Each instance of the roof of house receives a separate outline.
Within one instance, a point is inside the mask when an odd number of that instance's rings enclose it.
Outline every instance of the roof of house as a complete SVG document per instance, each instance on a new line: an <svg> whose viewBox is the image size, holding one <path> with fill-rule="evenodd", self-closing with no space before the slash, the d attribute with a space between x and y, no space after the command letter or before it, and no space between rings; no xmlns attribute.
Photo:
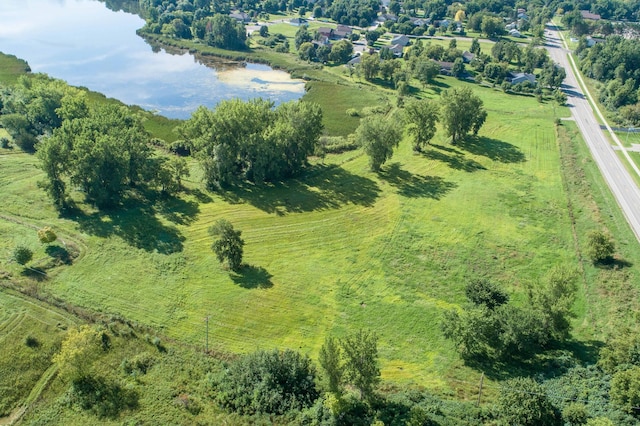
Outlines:
<svg viewBox="0 0 640 426"><path fill-rule="evenodd" d="M391 40L391 44L399 44L403 46L406 46L408 43L409 45L410 39L405 35L400 35L395 37Z"/></svg>
<svg viewBox="0 0 640 426"><path fill-rule="evenodd" d="M247 13L243 12L234 12L229 14L230 17L236 19L236 20L245 22L251 20L251 18Z"/></svg>
<svg viewBox="0 0 640 426"><path fill-rule="evenodd" d="M462 55L463 61L468 63L474 60L476 56L476 55L468 51L464 51Z"/></svg>
<svg viewBox="0 0 640 426"><path fill-rule="evenodd" d="M319 27L317 30L318 33L322 35L330 35L332 34L334 30L332 28L326 27Z"/></svg>
<svg viewBox="0 0 640 426"><path fill-rule="evenodd" d="M509 72L508 79L512 84L516 84L521 82L528 81L533 84L537 83L536 82L536 79L534 74L519 72L521 73L515 73L511 72L510 74Z"/></svg>
<svg viewBox="0 0 640 426"><path fill-rule="evenodd" d="M596 20L596 21L601 19L601 16L598 14L591 13L590 11L584 10L580 10L581 16L585 19Z"/></svg>
<svg viewBox="0 0 640 426"><path fill-rule="evenodd" d="M349 34L352 33L352 28L346 25L338 24L336 30L334 31L339 32L344 32Z"/></svg>

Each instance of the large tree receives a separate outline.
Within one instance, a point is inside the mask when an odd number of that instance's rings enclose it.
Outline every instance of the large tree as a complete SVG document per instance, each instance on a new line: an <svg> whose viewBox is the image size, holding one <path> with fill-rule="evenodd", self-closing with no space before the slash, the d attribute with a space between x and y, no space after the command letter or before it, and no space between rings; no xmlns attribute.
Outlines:
<svg viewBox="0 0 640 426"><path fill-rule="evenodd" d="M224 49L228 49L241 50L246 48L246 30L243 24L238 22L234 19L226 15L216 14L209 22L207 28L210 28L205 37L207 44Z"/></svg>
<svg viewBox="0 0 640 426"><path fill-rule="evenodd" d="M407 103L405 109L408 125L407 129L414 139L414 151L419 152L426 146L436 133L436 125L439 119L439 107L434 101L426 100L415 100Z"/></svg>
<svg viewBox="0 0 640 426"><path fill-rule="evenodd" d="M377 172L386 161L391 158L395 147L397 147L401 139L401 133L398 125L393 119L387 118L386 119L379 115L374 115L363 118L355 133L355 139L358 144L363 147L365 152L369 157L370 170Z"/></svg>
<svg viewBox="0 0 640 426"><path fill-rule="evenodd" d="M239 269L242 263L244 241L241 237L241 231L235 230L232 224L228 221L224 219L220 219L215 224L210 227L208 231L210 235L216 238L212 245L212 249L221 263L226 261L230 269L235 271Z"/></svg>
<svg viewBox="0 0 640 426"><path fill-rule="evenodd" d="M442 106L441 113L441 118L446 132L452 139L452 144L455 144L468 133L472 131L476 135L486 120L487 113L480 98L474 94L470 88L465 87L463 88L454 88L444 92L441 99Z"/></svg>

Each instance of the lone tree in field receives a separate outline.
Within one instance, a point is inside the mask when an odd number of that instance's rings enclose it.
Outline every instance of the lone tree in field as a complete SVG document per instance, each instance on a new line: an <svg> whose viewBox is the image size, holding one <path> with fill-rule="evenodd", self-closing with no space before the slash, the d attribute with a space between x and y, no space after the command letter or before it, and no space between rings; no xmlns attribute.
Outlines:
<svg viewBox="0 0 640 426"><path fill-rule="evenodd" d="M221 263L226 261L231 270L237 271L241 265L242 261L244 241L241 237L241 231L236 231L230 222L224 219L219 219L214 225L210 227L208 231L210 235L217 238L212 245L212 249Z"/></svg>
<svg viewBox="0 0 640 426"><path fill-rule="evenodd" d="M28 248L24 246L17 246L14 250L12 258L19 264L23 266L30 262L33 257L33 252Z"/></svg>
<svg viewBox="0 0 640 426"><path fill-rule="evenodd" d="M615 244L611 237L601 231L596 230L589 233L587 237L588 238L587 245L587 254L593 263L604 263L609 262L612 260L615 249Z"/></svg>
<svg viewBox="0 0 640 426"><path fill-rule="evenodd" d="M450 90L445 91L442 97L442 104L441 117L447 135L451 137L454 145L467 134L472 131L475 136L486 120L487 113L480 98L474 94L470 88L455 88Z"/></svg>
<svg viewBox="0 0 640 426"><path fill-rule="evenodd" d="M417 100L407 103L405 109L408 125L408 130L414 139L413 149L417 152L421 152L423 147L429 144L429 142L434 136L436 132L436 124L439 119L439 109L437 104L430 100Z"/></svg>
<svg viewBox="0 0 640 426"><path fill-rule="evenodd" d="M355 133L356 142L363 147L364 151L369 157L369 162L371 171L378 172L383 164L392 157L394 148L398 146L402 136L396 123L389 119L385 119L378 115L375 115L364 118Z"/></svg>

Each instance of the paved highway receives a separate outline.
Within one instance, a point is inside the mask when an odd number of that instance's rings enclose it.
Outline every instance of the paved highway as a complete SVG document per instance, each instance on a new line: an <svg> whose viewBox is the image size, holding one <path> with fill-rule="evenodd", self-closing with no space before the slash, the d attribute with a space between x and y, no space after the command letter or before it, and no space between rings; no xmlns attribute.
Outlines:
<svg viewBox="0 0 640 426"><path fill-rule="evenodd" d="M562 88L568 95L568 104L571 108L572 115L576 122L592 154L593 158L614 195L638 240L640 242L640 190L609 142L606 137L593 111L578 82L568 57L568 51L563 47L563 43L555 27L548 25L546 35L546 47L552 59L566 70L566 78Z"/></svg>

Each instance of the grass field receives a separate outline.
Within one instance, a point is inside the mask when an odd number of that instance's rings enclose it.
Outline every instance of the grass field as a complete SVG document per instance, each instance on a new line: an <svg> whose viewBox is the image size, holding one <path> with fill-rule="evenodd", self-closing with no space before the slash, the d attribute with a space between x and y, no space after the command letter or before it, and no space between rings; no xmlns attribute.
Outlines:
<svg viewBox="0 0 640 426"><path fill-rule="evenodd" d="M552 264L576 262L556 146L551 105L537 103L533 97L514 97L507 103L502 92L482 87L479 91L489 111L489 119L479 138L452 147L441 132L424 155L414 155L406 139L380 175L367 172L367 159L358 152L327 158L326 164L316 164L301 179L266 187L245 186L224 194L204 194L196 190L200 185L195 175L189 183L192 193L163 205L134 205L126 211L100 213L89 209L71 218L58 218L36 183L41 176L32 157L23 154L1 159L12 166L1 169L5 200L1 213L34 226L50 225L87 250L72 267L53 270L45 284L48 291L72 303L106 313L115 313L158 328L171 337L199 345L204 341L204 317L211 316L210 340L219 351L246 352L259 348L289 347L315 356L326 335L339 335L361 327L375 330L380 336L384 378L395 382L425 385L445 393L460 392L456 380L475 380L478 373L466 369L439 332L438 322L443 309L462 303L464 282L483 275L518 293L526 283L537 283ZM247 268L235 275L220 268L209 248L211 241L205 230L217 219L225 217L244 233ZM20 241L37 248L35 232L27 228L21 233L5 232L0 237L7 248ZM7 265L7 271L20 280L18 265ZM445 79L446 86L465 84L453 79Z"/></svg>

